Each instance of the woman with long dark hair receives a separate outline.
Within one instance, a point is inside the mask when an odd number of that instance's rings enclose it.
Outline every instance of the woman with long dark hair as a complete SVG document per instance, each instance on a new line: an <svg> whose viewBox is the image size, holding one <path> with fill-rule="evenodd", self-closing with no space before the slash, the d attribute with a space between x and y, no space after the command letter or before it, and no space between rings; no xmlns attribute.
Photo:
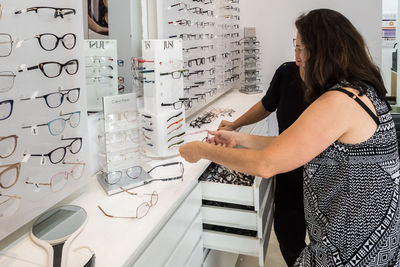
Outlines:
<svg viewBox="0 0 400 267"><path fill-rule="evenodd" d="M386 93L379 70L373 63L362 36L345 16L335 11L326 9L318 9L301 16L296 21L297 34L296 47L301 54L300 72L306 87L306 97L311 103L295 123L277 137L265 137L222 131L211 132L214 136L209 143L199 142L192 142L180 147L181 154L188 162L196 162L203 157L235 170L263 177L270 177L278 173L286 172L305 164L304 171L304 197L305 215L310 243L302 252L295 265L302 266L400 266L400 251L399 158L395 128L387 103L383 100ZM248 149L235 148L237 145Z"/></svg>

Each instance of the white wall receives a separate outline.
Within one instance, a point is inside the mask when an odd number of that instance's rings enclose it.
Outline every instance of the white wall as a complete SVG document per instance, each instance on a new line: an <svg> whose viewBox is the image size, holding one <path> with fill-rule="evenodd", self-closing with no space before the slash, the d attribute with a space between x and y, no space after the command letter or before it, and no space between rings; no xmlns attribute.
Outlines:
<svg viewBox="0 0 400 267"><path fill-rule="evenodd" d="M241 22L243 26L255 26L257 30L257 35L262 45L261 52L262 50L263 81L267 89L276 68L282 63L286 61L293 61L294 57L294 49L292 45L292 40L296 34L294 23L296 19L301 13L318 8L328 8L337 10L347 17L361 33L364 37L370 50L372 57L377 65L381 66L381 33L382 1L379 0L293 0L240 0L241 16Z"/></svg>

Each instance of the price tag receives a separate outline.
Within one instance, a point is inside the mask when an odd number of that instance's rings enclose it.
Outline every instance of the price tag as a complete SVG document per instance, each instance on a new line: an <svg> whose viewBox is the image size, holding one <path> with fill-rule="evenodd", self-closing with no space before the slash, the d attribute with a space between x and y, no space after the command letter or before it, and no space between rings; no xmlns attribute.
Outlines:
<svg viewBox="0 0 400 267"><path fill-rule="evenodd" d="M40 165L45 165L46 163L46 158L43 154L40 159Z"/></svg>
<svg viewBox="0 0 400 267"><path fill-rule="evenodd" d="M27 65L25 64L20 64L19 69L19 71L27 71Z"/></svg>
<svg viewBox="0 0 400 267"><path fill-rule="evenodd" d="M16 48L20 48L22 45L24 41L25 40L21 40L17 42L16 47Z"/></svg>
<svg viewBox="0 0 400 267"><path fill-rule="evenodd" d="M38 127L35 125L31 127L31 134L35 136L36 135L38 135Z"/></svg>
<svg viewBox="0 0 400 267"><path fill-rule="evenodd" d="M29 159L30 158L30 154L25 154L22 160L21 161L22 163L26 163Z"/></svg>

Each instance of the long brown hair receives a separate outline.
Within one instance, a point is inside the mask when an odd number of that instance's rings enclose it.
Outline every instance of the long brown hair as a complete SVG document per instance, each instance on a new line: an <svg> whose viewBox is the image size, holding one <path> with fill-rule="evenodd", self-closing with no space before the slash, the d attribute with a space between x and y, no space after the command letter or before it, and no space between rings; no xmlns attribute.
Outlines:
<svg viewBox="0 0 400 267"><path fill-rule="evenodd" d="M345 81L350 84L362 94L365 93L365 85L373 86L382 101L387 93L379 69L373 62L370 54L362 36L347 18L340 13L336 11L328 9L317 9L302 15L296 20L295 24L305 46L308 56L305 66L305 70L304 81L306 86L305 91L305 98L310 102L316 99L332 86L338 83Z"/></svg>

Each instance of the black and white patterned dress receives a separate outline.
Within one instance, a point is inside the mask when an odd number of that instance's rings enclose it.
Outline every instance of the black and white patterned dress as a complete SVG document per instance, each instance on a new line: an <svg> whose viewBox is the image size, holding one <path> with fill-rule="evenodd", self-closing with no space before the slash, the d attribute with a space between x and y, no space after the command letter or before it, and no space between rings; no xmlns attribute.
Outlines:
<svg viewBox="0 0 400 267"><path fill-rule="evenodd" d="M399 161L397 141L394 123L385 102L380 100L373 88L367 88L366 96L372 101L378 116L372 115L379 120L377 130L370 139L358 144L346 144L336 141L319 155L305 166L304 173L304 196L305 216L310 239L310 243L302 252L295 265L304 266L400 266L400 217L399 194ZM332 90L342 90L339 85Z"/></svg>

